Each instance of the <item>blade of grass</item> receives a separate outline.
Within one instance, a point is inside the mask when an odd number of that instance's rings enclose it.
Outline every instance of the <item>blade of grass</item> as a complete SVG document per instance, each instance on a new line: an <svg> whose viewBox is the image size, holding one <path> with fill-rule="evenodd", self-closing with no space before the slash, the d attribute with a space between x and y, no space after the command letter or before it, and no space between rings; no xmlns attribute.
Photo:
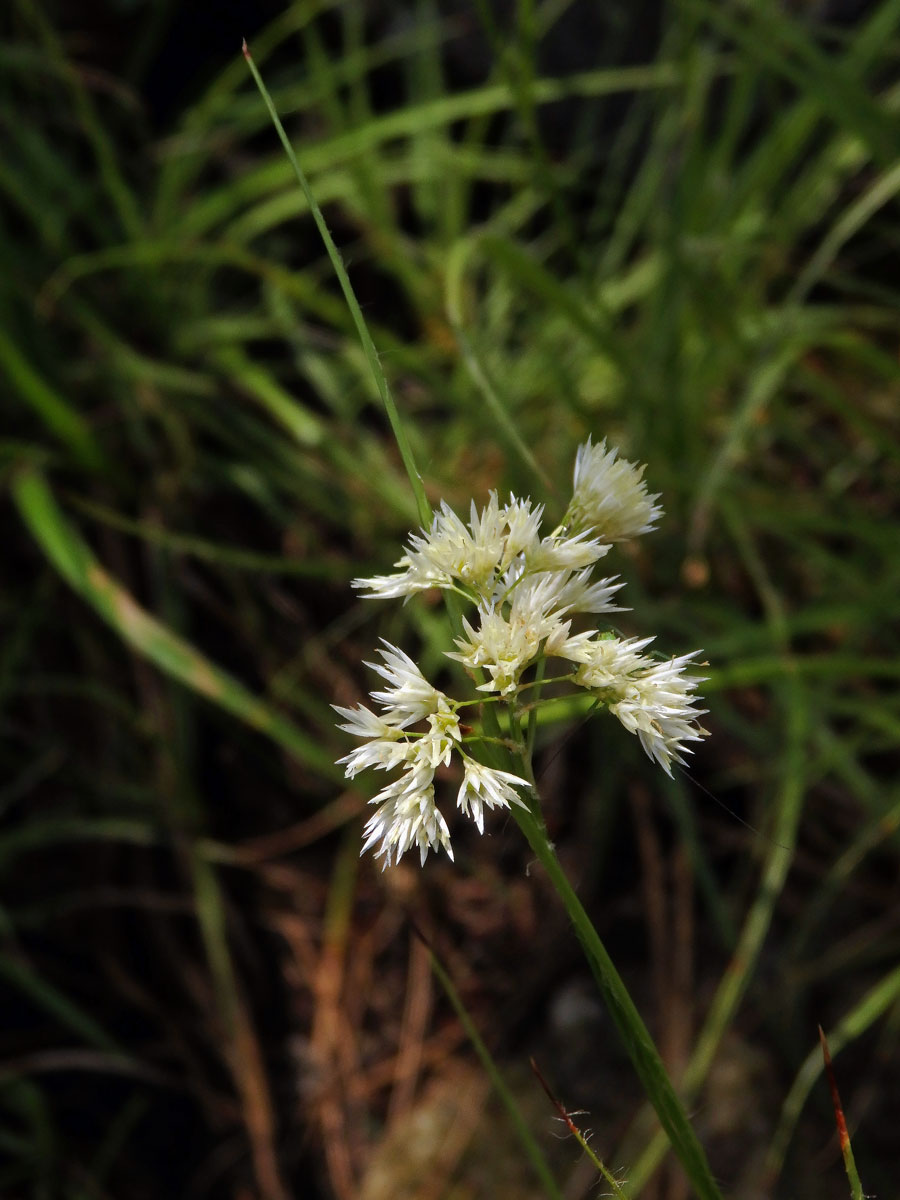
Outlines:
<svg viewBox="0 0 900 1200"><path fill-rule="evenodd" d="M17 6L27 22L33 26L48 55L66 80L80 127L84 132L91 146L97 165L100 179L111 202L122 229L128 236L139 237L143 227L143 219L135 192L131 189L120 171L120 163L113 140L98 117L94 104L78 70L68 59L53 24L43 14L40 4L19 1Z"/></svg>
<svg viewBox="0 0 900 1200"><path fill-rule="evenodd" d="M185 555L225 567L254 572L281 574L313 579L327 579L347 582L357 572L349 566L309 561L259 553L234 546L172 531L149 521L131 519L101 504L80 496L69 494L65 498L79 511L105 525L125 532L148 542L171 554Z"/></svg>
<svg viewBox="0 0 900 1200"><path fill-rule="evenodd" d="M198 103L189 109L183 123L163 159L153 211L153 225L159 229L172 229L183 214L190 211L198 190L194 185L206 162L204 135L213 129L220 138L223 121L241 114L245 119L236 130L250 136L262 127L267 118L256 102L248 115L246 105L240 104L239 89L246 76L244 67L239 60L231 60L225 66ZM289 38L300 33L308 23L337 6L338 0L310 0L301 4L290 4L285 11L257 35L254 43L258 60L263 61ZM305 109L311 108L315 100L304 87L298 105Z"/></svg>
<svg viewBox="0 0 900 1200"><path fill-rule="evenodd" d="M196 912L215 985L217 1004L223 1020L228 1041L227 1058L241 1102L260 1194L270 1200L290 1200L282 1181L275 1151L275 1115L262 1057L249 1012L239 989L228 941L225 905L215 868L193 845L190 854Z"/></svg>
<svg viewBox="0 0 900 1200"><path fill-rule="evenodd" d="M623 981L564 872L548 838L530 809L516 807L513 815L563 903L623 1045L664 1130L663 1144L670 1144L700 1200L721 1200L721 1194L712 1174L706 1156L659 1055L652 1038ZM629 1186L639 1190L632 1177L633 1173L629 1168Z"/></svg>
<svg viewBox="0 0 900 1200"><path fill-rule="evenodd" d="M820 1046L815 1046L808 1054L796 1076L789 1092L783 1103L778 1124L764 1166L764 1185L773 1185L781 1170L788 1145L801 1112L814 1085L824 1068ZM839 1021L829 1034L829 1043L833 1058L871 1027L880 1017L900 1000L900 966L881 978Z"/></svg>
<svg viewBox="0 0 900 1200"><path fill-rule="evenodd" d="M148 1099L141 1095L134 1095L128 1098L112 1119L107 1129L103 1140L93 1158L89 1172L90 1182L77 1196L77 1200L94 1200L100 1190L107 1190L107 1179L116 1162L124 1152L128 1142L148 1109Z"/></svg>
<svg viewBox="0 0 900 1200"><path fill-rule="evenodd" d="M413 929L426 946L433 971L444 990L483 1067L508 1115L525 1153L550 1200L563 1200L563 1195L555 1180L542 1150L535 1140L528 1125L521 1112L513 1094L503 1078L492 1055L481 1037L448 973L433 950L428 941L412 921Z"/></svg>
<svg viewBox="0 0 900 1200"><path fill-rule="evenodd" d="M375 152L384 155L392 143L409 138L418 138L431 129L446 129L461 121L492 117L509 110L514 102L505 84L491 84L470 91L446 95L375 116L366 124L304 146L304 175L308 180L338 166ZM591 98L635 91L669 91L680 78L677 64L663 62L637 67L629 67L576 74L560 79L540 79L534 83L535 100L543 105L577 95ZM289 183L292 166L268 161L208 196L193 202L179 218L178 213L165 228L198 236L217 223L226 223L233 211L259 196L269 197Z"/></svg>
<svg viewBox="0 0 900 1200"><path fill-rule="evenodd" d="M110 1054L118 1062L131 1062L130 1058L106 1032L93 1017L60 991L45 980L29 965L4 953L0 953L0 977L8 984L24 994L35 1004L53 1017L63 1026L88 1043Z"/></svg>
<svg viewBox="0 0 900 1200"><path fill-rule="evenodd" d="M76 410L38 374L6 331L0 327L0 368L5 374L13 390L40 418L49 430L70 452L78 463L92 471L98 471L106 468L105 458L88 425Z"/></svg>
<svg viewBox="0 0 900 1200"><path fill-rule="evenodd" d="M137 845L152 845L157 843L163 835L149 824L123 817L91 818L83 816L50 818L45 816L40 820L29 821L5 833L0 840L0 871L18 855L36 849L61 843L100 840L122 841Z"/></svg>
<svg viewBox="0 0 900 1200"><path fill-rule="evenodd" d="M66 580L126 642L163 671L268 737L330 779L343 778L323 746L217 666L147 612L99 565L92 553L63 516L45 479L37 472L26 468L13 480L13 496L24 522L43 551Z"/></svg>
<svg viewBox="0 0 900 1200"><path fill-rule="evenodd" d="M296 399L262 366L251 361L235 344L219 350L215 358L227 376L233 379L237 386L251 396L303 447L313 447L320 444L325 435L324 423Z"/></svg>
<svg viewBox="0 0 900 1200"><path fill-rule="evenodd" d="M716 991L680 1084L688 1102L697 1095L751 980L774 915L776 902L785 884L793 859L806 789L806 749L811 703L797 674L788 674L778 695L785 728L780 794L775 809L776 817L757 891L741 930L740 937ZM773 643L789 649L785 606L769 578L765 565L736 510L729 510L729 527L746 568L756 587ZM648 1181L666 1152L665 1138L656 1136L629 1172L630 1183L638 1190ZM646 1114L640 1114L637 1125L646 1123Z"/></svg>
<svg viewBox="0 0 900 1200"><path fill-rule="evenodd" d="M420 522L425 529L431 525L431 511L405 429L380 363L378 354L340 255L289 140L247 46L244 41L243 53L257 87L266 105L280 140L315 221L338 279L386 412L415 497Z"/></svg>
<svg viewBox="0 0 900 1200"><path fill-rule="evenodd" d="M840 1146L851 1193L851 1200L864 1200L864 1195L856 1166L830 1053L824 1031L820 1025L818 1029L825 1069L831 1093Z"/></svg>
<svg viewBox="0 0 900 1200"><path fill-rule="evenodd" d="M463 282L467 261L476 246L470 239L461 239L452 248L446 261L446 307L448 318L468 372L484 399L496 425L499 437L520 459L549 492L552 486L548 477L523 439L513 419L481 362L465 330L463 318Z"/></svg>
<svg viewBox="0 0 900 1200"><path fill-rule="evenodd" d="M801 272L786 299L786 307L800 305L834 260L842 246L868 222L873 214L893 200L900 189L900 164L893 167L877 177L861 196L855 199L830 229Z"/></svg>

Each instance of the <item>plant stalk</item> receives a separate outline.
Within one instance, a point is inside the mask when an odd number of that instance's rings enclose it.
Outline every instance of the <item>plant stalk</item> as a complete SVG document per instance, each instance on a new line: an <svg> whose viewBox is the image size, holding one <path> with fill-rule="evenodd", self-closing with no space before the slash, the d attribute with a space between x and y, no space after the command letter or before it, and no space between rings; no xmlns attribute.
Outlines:
<svg viewBox="0 0 900 1200"><path fill-rule="evenodd" d="M627 1052L665 1132L699 1200L722 1200L704 1152L672 1084L651 1036L637 1010L623 981L563 870L540 821L530 810L514 805L512 811L531 848L545 869L567 912Z"/></svg>

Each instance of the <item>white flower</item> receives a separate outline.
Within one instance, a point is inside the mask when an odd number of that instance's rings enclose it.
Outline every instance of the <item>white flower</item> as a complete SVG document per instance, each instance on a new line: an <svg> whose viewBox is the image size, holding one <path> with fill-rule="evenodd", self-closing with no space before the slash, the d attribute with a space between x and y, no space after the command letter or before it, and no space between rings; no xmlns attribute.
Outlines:
<svg viewBox="0 0 900 1200"><path fill-rule="evenodd" d="M457 715L448 709L428 717L428 730L419 737L416 756L418 760L427 763L433 771L440 764L449 765L452 750L459 745L462 736Z"/></svg>
<svg viewBox="0 0 900 1200"><path fill-rule="evenodd" d="M383 717L373 712L360 703L354 708L347 708L336 705L331 706L337 713L345 719L346 723L337 727L357 737L373 738L394 738L402 736L402 732L398 726L389 722Z"/></svg>
<svg viewBox="0 0 900 1200"><path fill-rule="evenodd" d="M389 722L362 705L352 709L332 705L335 711L347 721L338 728L356 736L368 739L364 744L355 748L347 755L337 760L339 765L345 765L345 776L351 780L361 771L370 767L378 769L390 769L410 759L410 747L402 729L397 725Z"/></svg>
<svg viewBox="0 0 900 1200"><path fill-rule="evenodd" d="M685 763L684 754L692 752L683 743L701 740L708 732L697 723L697 718L708 710L693 707L700 698L690 694L703 678L684 674L684 669L699 651L663 662L649 662L642 672L624 685L621 698L608 706L627 730L637 734L646 753L658 762L671 777L671 762Z"/></svg>
<svg viewBox="0 0 900 1200"><path fill-rule="evenodd" d="M598 636L595 631L589 631L566 639L556 650L557 656L579 664L573 678L578 685L601 694L610 690L614 692L628 682L632 674L642 669L647 660L640 652L653 641L653 637L642 639L622 639L612 636Z"/></svg>
<svg viewBox="0 0 900 1200"><path fill-rule="evenodd" d="M508 615L504 615L501 605L496 603L478 610L479 623L477 629L463 617L464 638L455 639L459 652L446 652L448 657L461 662L472 671L483 669L491 676L490 680L480 685L478 690L498 692L501 696L515 692L523 671L543 653L556 653L555 646L566 638L569 628L560 611L554 611L558 590L557 576L550 574L542 574L532 577L521 578L512 585Z"/></svg>
<svg viewBox="0 0 900 1200"><path fill-rule="evenodd" d="M403 728L420 720L444 707L449 712L449 704L446 696L425 679L416 663L400 649L382 639L385 649L377 650L384 660L384 665L369 662L365 663L387 680L391 687L385 690L370 692L372 698L380 702L385 709L384 719L393 725Z"/></svg>
<svg viewBox="0 0 900 1200"><path fill-rule="evenodd" d="M434 800L433 771L424 763L415 763L397 779L388 784L371 802L380 806L365 825L362 854L380 841L376 857L384 857L384 868L393 864L413 845L417 845L420 852L420 864L424 864L429 849L443 847L452 861L453 855L447 825Z"/></svg>
<svg viewBox="0 0 900 1200"><path fill-rule="evenodd" d="M395 565L404 569L400 574L352 580L352 586L369 589L369 598L395 598L431 588L448 588L458 581L470 586L480 595L490 590L495 573L504 553L506 521L505 510L500 510L496 493L492 492L487 507L479 515L472 501L469 528L443 500L429 531L411 536L407 552Z"/></svg>
<svg viewBox="0 0 900 1200"><path fill-rule="evenodd" d="M685 668L699 652L664 661L655 661L641 652L653 639L621 639L586 633L568 638L559 648L558 655L579 664L572 679L596 695L631 733L637 734L645 751L671 775L671 762L684 763L683 754L691 752L684 743L699 740L708 733L696 721L706 710L694 708L699 698L691 694L703 678L685 674Z"/></svg>
<svg viewBox="0 0 900 1200"><path fill-rule="evenodd" d="M589 536L595 531L586 529L574 535L565 537L551 536L543 539L526 559L526 569L530 571L555 571L588 567L605 555L611 548L609 544L604 544L596 537Z"/></svg>
<svg viewBox="0 0 900 1200"><path fill-rule="evenodd" d="M472 501L467 525L444 501L426 531L411 535L396 573L352 581L371 598L405 598L429 588L452 588L468 597L478 608L447 656L486 676L477 689L515 700L525 671L544 656L566 660L573 665L567 678L608 707L667 773L706 732L699 724L698 678L685 673L694 653L659 663L643 653L653 638L622 638L595 630L571 634L573 614L621 611L613 601L622 585L614 576L591 582L593 567L618 542L651 530L663 511L643 483L643 468L618 457L618 451L588 441L577 450L572 501L560 527L541 538L543 507L513 496L502 506L495 491L480 511ZM363 741L340 760L349 779L366 769L400 771L371 801L377 808L366 824L363 853L374 846L387 867L416 845L423 863L430 849L452 852L447 824L435 803L434 778L437 769L449 766L455 750L463 758L464 774L456 805L483 832L485 810L525 804L516 790L532 786L523 777L482 765L466 753L472 730L459 722L459 704L430 684L410 656L383 640L379 662L367 663L385 683L370 694L381 710L336 707L344 731Z"/></svg>
<svg viewBox="0 0 900 1200"><path fill-rule="evenodd" d="M588 529L596 538L611 542L627 540L652 529L664 511L655 503L659 494L649 495L642 478L645 468L619 458L617 449L607 449L606 440L594 447L590 439L577 450L574 472L574 492L563 524L575 530Z"/></svg>
<svg viewBox="0 0 900 1200"><path fill-rule="evenodd" d="M412 535L406 553L395 565L403 570L396 574L355 579L351 586L368 589L367 598L396 598L431 588L449 588L459 584L484 601L490 597L497 579L518 558L531 556L540 542L539 530L544 507L532 508L532 501L511 496L508 504L500 506L496 492L491 492L488 504L479 512L472 501L468 527L444 501L434 517L430 531ZM593 561L599 554L588 549L589 542L577 549L578 566ZM569 555L576 555L573 537Z"/></svg>
<svg viewBox="0 0 900 1200"><path fill-rule="evenodd" d="M483 810L485 805L490 809L497 807L508 808L513 803L523 807L527 807L516 793L514 787L530 787L527 781L511 773L485 766L471 758L466 758L464 779L457 796L457 805L464 814L472 816L480 833L483 833L484 814Z"/></svg>
<svg viewBox="0 0 900 1200"><path fill-rule="evenodd" d="M590 583L591 569L587 568L580 571L558 573L556 577L555 586L555 599L558 610L566 613L583 612L595 613L624 611L621 607L612 603L612 596L625 585L616 581L616 577L609 577Z"/></svg>

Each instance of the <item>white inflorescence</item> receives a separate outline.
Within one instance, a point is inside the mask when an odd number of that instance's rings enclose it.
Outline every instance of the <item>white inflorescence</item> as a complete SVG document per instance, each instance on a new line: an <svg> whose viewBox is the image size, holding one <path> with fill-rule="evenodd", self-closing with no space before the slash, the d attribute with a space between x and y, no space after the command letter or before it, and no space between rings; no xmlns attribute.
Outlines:
<svg viewBox="0 0 900 1200"><path fill-rule="evenodd" d="M706 732L698 723L696 687L702 680L685 672L697 653L663 661L643 653L654 639L624 639L595 630L571 633L573 614L620 612L613 600L621 585L613 576L592 582L593 566L617 543L651 530L663 511L642 481L644 469L618 457L617 451L588 441L577 450L572 500L561 524L549 535L541 537L542 507L512 496L503 506L494 491L480 513L472 502L468 525L443 502L428 531L412 535L394 574L353 580L371 598L405 598L432 588L454 589L475 607L471 619L463 617L462 635L445 655L465 665L483 699L514 706L529 670L550 657L568 664L562 679L587 691L641 741L644 751L668 773ZM434 772L461 758L463 777L456 805L483 832L484 810L524 803L518 792L531 786L522 776L485 765L469 752L470 726L465 739L458 715L461 704L432 686L409 656L386 641L379 653L383 662L367 664L389 685L370 694L381 710L334 707L345 722L339 727L363 741L341 760L349 779L365 769L401 770L370 802L377 806L365 829L363 852L377 845L387 867L416 845L423 863L429 850L443 847L452 859L448 826L435 801Z"/></svg>
<svg viewBox="0 0 900 1200"><path fill-rule="evenodd" d="M646 484L642 481L645 468L619 458L617 449L607 449L606 440L594 447L589 440L578 449L574 472L574 490L568 516L574 528L591 528L603 541L614 542L627 540L652 530L663 513L662 508L654 503L660 496L647 494Z"/></svg>

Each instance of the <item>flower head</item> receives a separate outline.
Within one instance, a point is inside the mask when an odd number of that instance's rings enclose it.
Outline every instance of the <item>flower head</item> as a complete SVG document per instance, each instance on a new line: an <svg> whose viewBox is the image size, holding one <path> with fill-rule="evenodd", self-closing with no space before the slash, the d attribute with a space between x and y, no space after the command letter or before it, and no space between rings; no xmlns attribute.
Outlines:
<svg viewBox="0 0 900 1200"><path fill-rule="evenodd" d="M583 634L565 640L557 654L578 664L573 675L574 682L590 691L607 706L629 732L637 734L646 753L670 775L672 762L684 763L684 754L691 752L685 743L699 740L707 733L696 721L706 710L694 708L698 697L692 694L702 679L686 673L685 669L699 651L663 662L641 653L653 639L623 639Z"/></svg>
<svg viewBox="0 0 900 1200"><path fill-rule="evenodd" d="M401 727L384 719L362 705L358 705L354 710L333 705L336 712L347 719L339 728L367 740L337 761L345 765L346 778L353 778L361 771L368 768L389 769L409 760L410 744Z"/></svg>
<svg viewBox="0 0 900 1200"><path fill-rule="evenodd" d="M457 797L457 805L467 816L471 813L479 832L483 834L484 822L483 810L485 805L490 809L497 807L509 808L510 804L516 804L522 807L526 806L514 789L518 787L529 787L527 781L512 773L488 767L467 757L465 761L465 775Z"/></svg>
<svg viewBox="0 0 900 1200"><path fill-rule="evenodd" d="M436 805L434 797L433 773L426 764L416 763L395 780L388 784L371 802L380 805L365 826L362 854L380 841L381 845L375 856L385 858L384 867L390 866L414 845L419 846L420 862L423 866L430 848L443 847L452 861L453 854L446 822Z"/></svg>
<svg viewBox="0 0 900 1200"><path fill-rule="evenodd" d="M569 629L569 622L562 620L565 610L558 607L559 580L554 573L523 577L511 587L508 607L495 601L479 608L477 626L462 618L465 637L456 639L457 652L446 651L447 656L460 662L471 671L485 670L491 678L478 686L478 690L510 695L517 689L523 672L543 654L553 653L553 646L564 639Z"/></svg>
<svg viewBox="0 0 900 1200"><path fill-rule="evenodd" d="M483 808L506 807L519 800L512 788L527 785L525 780L510 773L483 767L462 752L462 727L452 700L428 682L410 657L386 641L379 652L383 662L367 664L390 685L370 694L384 709L380 714L361 704L353 708L333 706L342 720L340 728L363 741L340 760L349 779L368 768L388 771L400 768L401 773L383 787L370 802L378 807L365 826L362 853L380 843L376 856L383 858L385 867L397 862L406 851L417 846L423 864L429 850L442 848L453 858L447 823L435 801L434 776L439 767L448 767L455 752L463 756L464 780L458 796L458 807L483 830Z"/></svg>
<svg viewBox="0 0 900 1200"><path fill-rule="evenodd" d="M602 541L615 542L627 540L651 530L663 513L661 506L655 504L659 494L649 495L643 479L644 468L619 457L616 449L607 449L606 440L594 447L589 439L577 451L574 473L574 491L564 524L574 530L588 529Z"/></svg>
<svg viewBox="0 0 900 1200"><path fill-rule="evenodd" d="M386 710L385 720L402 728L414 723L439 710L448 699L425 679L416 663L400 649L385 641L384 648L378 651L384 660L383 664L365 663L389 682L389 688L371 693L372 698L380 702Z"/></svg>
<svg viewBox="0 0 900 1200"><path fill-rule="evenodd" d="M614 691L647 661L640 652L652 642L654 638L638 638L621 639L612 635L598 636L595 630L566 638L557 651L559 657L566 658L578 665L573 677L576 684L596 693L604 693L610 690Z"/></svg>
<svg viewBox="0 0 900 1200"><path fill-rule="evenodd" d="M644 468L619 457L617 450L587 440L576 455L572 499L560 526L542 537L543 507L513 496L503 505L494 491L480 511L472 501L467 524L443 501L427 530L411 535L394 574L353 580L371 598L405 598L430 588L452 589L474 605L474 615L462 617L462 633L446 656L462 664L474 679L481 705L495 704L500 715L486 733L460 721L459 711L474 700L456 701L432 685L409 655L386 641L379 650L380 661L368 664L384 683L370 694L380 711L361 705L337 709L343 729L361 742L340 760L349 779L366 769L398 772L370 802L377 807L366 823L363 852L375 846L386 867L417 846L423 863L429 850L442 848L452 857L448 827L435 799L435 773L461 759L463 774L456 805L483 832L485 810L524 804L518 790L530 787L524 728L527 710L519 699L527 685L529 708L542 704L542 688L569 684L586 690L639 739L646 753L668 773L707 732L700 726L697 687L701 680L687 672L695 653L664 661L644 653L654 638L623 638L596 628L572 632L574 616L622 611L614 601L623 584L614 577L592 580L594 566L618 542L651 530L663 511L643 481ZM498 742L498 728L504 744L522 757L524 776L482 765L471 753L472 741ZM563 674L542 671L543 659L563 660Z"/></svg>
<svg viewBox="0 0 900 1200"><path fill-rule="evenodd" d="M538 540L542 506L533 509L530 500L518 500L512 496L508 505L500 505L496 492L491 492L488 504L479 512L472 501L468 526L443 500L429 530L411 536L406 554L394 565L404 569L397 574L352 580L353 587L368 588L368 598L387 598L406 597L422 590L460 586L481 599L491 595L497 576L507 569L517 556L529 553Z"/></svg>
<svg viewBox="0 0 900 1200"><path fill-rule="evenodd" d="M623 685L621 698L609 705L610 710L630 732L636 733L647 755L658 762L668 775L672 774L672 762L685 763L684 754L691 752L685 743L700 740L707 732L696 719L708 710L695 708L698 697L691 694L702 681L700 677L685 674L684 669L699 651L666 661L651 661Z"/></svg>

